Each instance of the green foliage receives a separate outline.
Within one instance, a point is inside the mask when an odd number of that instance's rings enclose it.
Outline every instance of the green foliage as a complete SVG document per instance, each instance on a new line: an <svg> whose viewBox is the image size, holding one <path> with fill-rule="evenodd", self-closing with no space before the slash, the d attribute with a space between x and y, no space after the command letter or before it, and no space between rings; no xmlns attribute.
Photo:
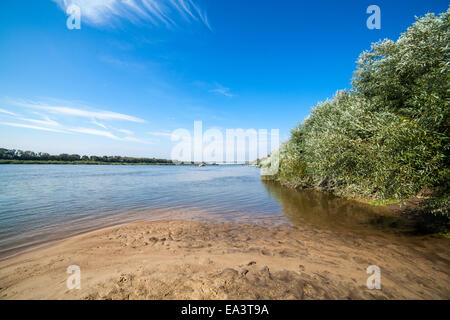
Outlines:
<svg viewBox="0 0 450 320"><path fill-rule="evenodd" d="M70 154L51 155L47 153L37 153L30 151L12 150L0 148L0 164L46 164L163 164L167 165L174 164L171 160L151 158L138 158L115 156L87 156L85 155L81 156L76 154L68 155Z"/></svg>
<svg viewBox="0 0 450 320"><path fill-rule="evenodd" d="M423 189L435 190L435 196L428 206L430 211L448 212L448 188L441 187L449 185L448 155L449 151L449 96L449 70L450 66L449 45L450 41L449 24L450 10L438 16L431 14L419 19L396 41L386 40L373 44L371 49L360 55L350 91L338 91L333 99L318 104L312 111L311 115L291 131L291 139L280 148L280 169L276 179L286 184L298 187L319 187L345 197L363 197L375 200L400 199L416 195Z"/></svg>

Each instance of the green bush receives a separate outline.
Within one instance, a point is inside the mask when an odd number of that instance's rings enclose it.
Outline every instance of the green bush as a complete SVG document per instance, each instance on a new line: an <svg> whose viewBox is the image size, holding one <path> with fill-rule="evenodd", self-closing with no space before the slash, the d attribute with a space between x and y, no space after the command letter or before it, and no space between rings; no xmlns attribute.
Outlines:
<svg viewBox="0 0 450 320"><path fill-rule="evenodd" d="M448 213L448 196L449 174L448 164L449 144L449 70L450 66L449 47L450 40L449 25L450 10L438 16L431 14L419 19L396 41L386 40L373 44L371 49L360 55L350 91L338 91L333 99L318 104L312 111L309 117L291 131L291 139L280 148L280 169L276 177L282 183L296 187L325 189L342 196L382 200L407 198L416 195L423 189L433 190L435 197L428 201L434 212ZM447 201L438 201L446 197Z"/></svg>

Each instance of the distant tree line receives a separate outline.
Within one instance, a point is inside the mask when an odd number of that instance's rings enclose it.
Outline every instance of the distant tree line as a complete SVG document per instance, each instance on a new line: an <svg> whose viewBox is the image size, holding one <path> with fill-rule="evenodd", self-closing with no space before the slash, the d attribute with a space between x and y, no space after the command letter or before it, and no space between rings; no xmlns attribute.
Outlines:
<svg viewBox="0 0 450 320"><path fill-rule="evenodd" d="M81 156L77 154L67 154L51 155L47 153L28 151L0 148L0 160L36 161L49 161L72 162L95 162L117 164L173 164L172 160L152 158L139 158L116 156L87 156L85 155Z"/></svg>

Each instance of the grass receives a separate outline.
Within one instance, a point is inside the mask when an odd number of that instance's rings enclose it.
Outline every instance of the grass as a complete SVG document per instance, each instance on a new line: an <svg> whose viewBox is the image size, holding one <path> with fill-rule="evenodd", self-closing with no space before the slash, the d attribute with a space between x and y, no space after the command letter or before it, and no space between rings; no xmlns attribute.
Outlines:
<svg viewBox="0 0 450 320"><path fill-rule="evenodd" d="M382 206L380 207L386 206L392 204L396 204L401 203L401 200L397 199L380 199L378 200L369 200L368 203L369 205L378 207Z"/></svg>

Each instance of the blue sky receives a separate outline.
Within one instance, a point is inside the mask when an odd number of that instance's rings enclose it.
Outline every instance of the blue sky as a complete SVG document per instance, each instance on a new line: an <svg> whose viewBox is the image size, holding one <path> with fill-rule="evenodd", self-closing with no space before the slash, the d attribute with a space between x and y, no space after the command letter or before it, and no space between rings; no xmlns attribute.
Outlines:
<svg viewBox="0 0 450 320"><path fill-rule="evenodd" d="M201 120L205 128L280 129L282 139L288 138L290 129L303 119L317 102L332 96L337 90L349 87L356 60L360 52L369 48L371 43L384 38L396 39L414 20L414 15L421 16L428 12L444 12L448 7L447 1L432 0L410 1L349 0L345 1L240 0L1 0L0 5L0 147L56 153L169 157L173 145L168 134L178 128L193 129L193 121ZM69 30L66 26L66 7L73 2L81 7L81 30ZM381 30L368 30L366 8L373 3L381 8Z"/></svg>

